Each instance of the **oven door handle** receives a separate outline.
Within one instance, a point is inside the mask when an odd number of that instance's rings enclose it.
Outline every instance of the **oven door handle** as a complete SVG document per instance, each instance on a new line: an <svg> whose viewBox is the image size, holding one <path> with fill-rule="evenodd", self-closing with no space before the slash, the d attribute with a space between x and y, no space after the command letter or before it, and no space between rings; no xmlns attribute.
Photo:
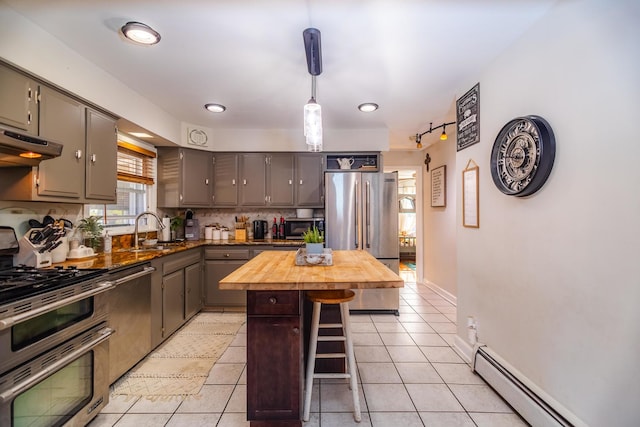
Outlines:
<svg viewBox="0 0 640 427"><path fill-rule="evenodd" d="M150 274L157 270L156 269L155 267L148 266L150 267L145 267L143 270L129 275L120 279L115 280L115 286L117 286L127 282Z"/></svg>
<svg viewBox="0 0 640 427"><path fill-rule="evenodd" d="M99 336L95 339L80 347L56 361L28 379L20 383L0 394L0 403L4 404L11 401L15 397L32 386L44 379L48 376L89 351L108 339L115 331L108 327L106 327L98 332Z"/></svg>
<svg viewBox="0 0 640 427"><path fill-rule="evenodd" d="M115 287L115 282L111 281L105 281L98 284L96 288L90 290L46 305L21 314L5 318L0 321L0 331L8 328L15 324L38 316L44 313L98 294L105 292Z"/></svg>

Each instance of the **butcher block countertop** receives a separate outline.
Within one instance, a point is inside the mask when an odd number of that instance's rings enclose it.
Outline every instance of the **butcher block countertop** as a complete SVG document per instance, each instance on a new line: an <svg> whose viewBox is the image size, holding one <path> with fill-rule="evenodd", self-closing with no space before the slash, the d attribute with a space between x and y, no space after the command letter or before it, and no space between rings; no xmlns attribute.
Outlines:
<svg viewBox="0 0 640 427"><path fill-rule="evenodd" d="M312 290L345 289L397 288L405 286L403 280L366 251L358 250L335 250L333 254L333 266L296 266L295 261L295 251L264 251L227 276L219 282L220 289L235 290Z"/></svg>

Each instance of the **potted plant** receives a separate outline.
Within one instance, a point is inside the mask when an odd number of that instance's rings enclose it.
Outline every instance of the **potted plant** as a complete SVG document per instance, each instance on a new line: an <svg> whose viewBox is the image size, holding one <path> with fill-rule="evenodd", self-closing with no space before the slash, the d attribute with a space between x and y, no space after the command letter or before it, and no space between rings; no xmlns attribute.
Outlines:
<svg viewBox="0 0 640 427"><path fill-rule="evenodd" d="M171 240L174 241L180 238L184 238L184 218L179 216L175 216L170 219Z"/></svg>
<svg viewBox="0 0 640 427"><path fill-rule="evenodd" d="M88 216L90 217L81 219L77 227L83 234L83 238L88 241L88 246L94 249L95 252L100 245L101 238L103 227L100 223L101 217L97 216Z"/></svg>
<svg viewBox="0 0 640 427"><path fill-rule="evenodd" d="M307 254L322 254L323 252L324 233L319 231L317 227L313 227L313 229L307 229L302 235L304 243L305 241Z"/></svg>

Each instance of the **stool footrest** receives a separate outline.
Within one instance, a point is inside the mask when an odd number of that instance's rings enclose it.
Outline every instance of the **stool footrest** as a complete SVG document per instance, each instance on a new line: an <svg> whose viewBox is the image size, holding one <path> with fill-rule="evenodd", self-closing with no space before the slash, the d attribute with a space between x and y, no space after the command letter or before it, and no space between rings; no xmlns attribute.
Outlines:
<svg viewBox="0 0 640 427"><path fill-rule="evenodd" d="M346 341L346 337L342 336L319 336L318 339L318 341L328 342L333 341Z"/></svg>
<svg viewBox="0 0 640 427"><path fill-rule="evenodd" d="M330 379L347 378L351 378L351 375L347 373L317 373L313 375L313 378L324 379Z"/></svg>
<svg viewBox="0 0 640 427"><path fill-rule="evenodd" d="M319 328L342 328L344 324L340 323L328 323L326 324L319 324Z"/></svg>
<svg viewBox="0 0 640 427"><path fill-rule="evenodd" d="M343 353L318 353L317 355L316 353L316 358L345 358L347 354Z"/></svg>

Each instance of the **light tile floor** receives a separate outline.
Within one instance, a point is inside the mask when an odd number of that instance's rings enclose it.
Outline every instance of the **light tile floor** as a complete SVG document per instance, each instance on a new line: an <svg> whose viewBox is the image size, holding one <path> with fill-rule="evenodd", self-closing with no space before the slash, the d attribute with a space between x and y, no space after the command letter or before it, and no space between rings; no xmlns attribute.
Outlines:
<svg viewBox="0 0 640 427"><path fill-rule="evenodd" d="M481 378L475 375L451 347L456 330L456 308L424 285L415 283L415 273L404 268L400 274L407 283L401 291L400 316L384 314L369 315L355 314L351 316L354 335L355 352L359 374L362 420L359 424L353 420L351 395L345 380L319 380L314 384L311 419L304 427L342 427L346 426L401 427L514 427L527 425ZM214 366L199 395L184 401L154 401L113 397L108 405L89 426L96 427L216 426L221 427L249 426L246 420L246 330L243 326L232 344Z"/></svg>

